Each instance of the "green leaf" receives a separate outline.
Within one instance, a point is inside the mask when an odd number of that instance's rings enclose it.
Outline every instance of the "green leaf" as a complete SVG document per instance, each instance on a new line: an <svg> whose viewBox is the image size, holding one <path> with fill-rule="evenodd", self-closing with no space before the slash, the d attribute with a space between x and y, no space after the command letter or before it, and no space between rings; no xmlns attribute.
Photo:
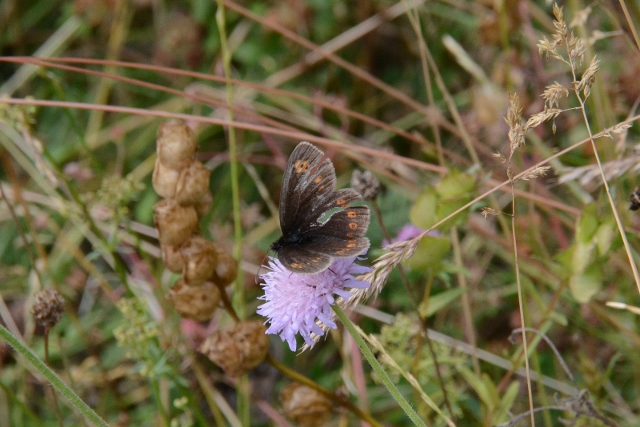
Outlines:
<svg viewBox="0 0 640 427"><path fill-rule="evenodd" d="M505 393L500 400L494 413L494 419L491 421L495 424L506 422L510 417L509 413L517 395L520 386L519 382L515 381L510 384Z"/></svg>
<svg viewBox="0 0 640 427"><path fill-rule="evenodd" d="M576 224L576 239L578 242L587 243L591 242L597 230L599 223L596 214L596 207L593 202L585 207Z"/></svg>
<svg viewBox="0 0 640 427"><path fill-rule="evenodd" d="M433 187L426 187L419 195L410 212L410 221L417 226L423 229L428 229L437 222L436 207L437 207L438 199L436 191Z"/></svg>
<svg viewBox="0 0 640 427"><path fill-rule="evenodd" d="M595 234L595 241L598 250L598 254L602 256L607 255L611 248L613 242L616 236L618 235L617 230L613 221L607 221L599 226Z"/></svg>
<svg viewBox="0 0 640 427"><path fill-rule="evenodd" d="M603 275L598 265L593 265L581 274L577 274L571 277L569 281L569 288L575 300L579 303L583 304L589 302L590 300L602 287Z"/></svg>
<svg viewBox="0 0 640 427"><path fill-rule="evenodd" d="M417 247L412 257L406 261L406 265L413 270L420 271L439 267L444 257L449 254L451 247L451 243L448 237L440 236L433 236L427 235L422 238Z"/></svg>
<svg viewBox="0 0 640 427"><path fill-rule="evenodd" d="M595 243L583 243L577 242L572 245L574 248L571 259L571 270L574 274L579 274L583 272L591 265L595 258Z"/></svg>
<svg viewBox="0 0 640 427"><path fill-rule="evenodd" d="M455 288L429 297L429 298L422 301L419 307L420 316L424 318L431 316L451 302L458 299L463 293L467 292L468 288Z"/></svg>

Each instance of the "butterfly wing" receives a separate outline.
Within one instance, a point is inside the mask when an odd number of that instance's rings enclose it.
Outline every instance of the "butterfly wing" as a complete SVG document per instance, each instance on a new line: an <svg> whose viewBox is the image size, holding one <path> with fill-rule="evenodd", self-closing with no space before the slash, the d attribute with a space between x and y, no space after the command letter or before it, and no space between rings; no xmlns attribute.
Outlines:
<svg viewBox="0 0 640 427"><path fill-rule="evenodd" d="M369 238L364 237L370 220L370 212L368 207L364 206L354 206L334 213L326 222L303 233L303 237L305 242L304 249L315 254L328 255L332 257L350 257L359 255L370 246Z"/></svg>
<svg viewBox="0 0 640 427"><path fill-rule="evenodd" d="M292 246L283 246L278 252L278 259L289 271L299 273L310 274L317 273L326 269L332 263L332 257L325 254L311 252L303 248Z"/></svg>
<svg viewBox="0 0 640 427"><path fill-rule="evenodd" d="M295 148L288 161L283 180L280 198L280 224L284 235L294 230L298 229L308 215L300 215L308 211L310 206L320 201L313 199L323 190L328 188L331 193L335 187L335 171L329 159L322 160L324 153L308 142L301 142Z"/></svg>

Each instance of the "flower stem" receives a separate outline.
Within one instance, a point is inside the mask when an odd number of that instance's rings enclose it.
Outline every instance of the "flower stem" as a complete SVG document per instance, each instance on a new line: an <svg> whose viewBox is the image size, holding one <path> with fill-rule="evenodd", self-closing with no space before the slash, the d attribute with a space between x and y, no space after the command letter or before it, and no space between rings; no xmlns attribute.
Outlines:
<svg viewBox="0 0 640 427"><path fill-rule="evenodd" d="M360 335L353 324L338 304L334 304L332 308L347 330L352 336L367 360L379 377L392 396L397 402L411 420L417 426L427 426L395 386L376 358L371 350Z"/></svg>
<svg viewBox="0 0 640 427"><path fill-rule="evenodd" d="M0 336L20 354L39 372L48 380L50 384L70 402L72 407L76 408L89 422L96 426L108 427L108 424L95 412L53 371L30 349L21 341L11 334L4 326L0 325Z"/></svg>

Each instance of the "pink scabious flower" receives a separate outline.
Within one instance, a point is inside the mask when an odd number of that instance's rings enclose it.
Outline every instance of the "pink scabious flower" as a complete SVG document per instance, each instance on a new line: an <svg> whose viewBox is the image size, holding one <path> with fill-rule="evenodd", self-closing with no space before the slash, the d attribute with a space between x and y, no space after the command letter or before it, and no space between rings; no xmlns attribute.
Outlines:
<svg viewBox="0 0 640 427"><path fill-rule="evenodd" d="M424 230L410 223L408 223L403 226L399 229L397 236L391 240L391 243L385 239L382 244L382 246L386 246L390 244L404 241L409 240L416 237L421 234Z"/></svg>
<svg viewBox="0 0 640 427"><path fill-rule="evenodd" d="M356 280L355 276L369 272L371 268L355 264L357 257L345 258L335 258L329 268L319 273L313 274L292 273L288 270L276 259L270 257L268 268L272 271L260 276L264 281L263 287L265 292L264 296L258 298L267 302L258 307L257 313L267 318L266 323L271 323L266 334L278 334L283 341L287 341L291 351L295 351L297 346L295 334L300 334L308 345L312 346L314 342L311 337L312 332L318 336L324 335L323 329L318 325L317 321L330 328L336 329L337 325L333 322L334 316L330 308L336 301L336 295L346 301L353 295L346 288L366 289L370 286L369 282Z"/></svg>

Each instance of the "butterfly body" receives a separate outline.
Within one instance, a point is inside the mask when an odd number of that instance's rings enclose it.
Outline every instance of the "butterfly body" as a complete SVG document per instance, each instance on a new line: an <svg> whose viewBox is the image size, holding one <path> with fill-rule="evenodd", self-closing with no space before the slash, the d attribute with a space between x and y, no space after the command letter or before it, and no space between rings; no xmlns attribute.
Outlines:
<svg viewBox="0 0 640 427"><path fill-rule="evenodd" d="M365 206L348 206L353 202L362 200L361 196L352 189L335 190L336 180L335 170L330 160L324 157L324 153L308 142L301 142L294 150L289 159L284 175L280 200L280 224L283 235L270 246L284 266L292 272L312 274L320 272L328 268L334 257L352 257L360 254L369 247L369 240L364 236L370 220L369 208ZM326 220L320 221L321 217L335 210Z"/></svg>

